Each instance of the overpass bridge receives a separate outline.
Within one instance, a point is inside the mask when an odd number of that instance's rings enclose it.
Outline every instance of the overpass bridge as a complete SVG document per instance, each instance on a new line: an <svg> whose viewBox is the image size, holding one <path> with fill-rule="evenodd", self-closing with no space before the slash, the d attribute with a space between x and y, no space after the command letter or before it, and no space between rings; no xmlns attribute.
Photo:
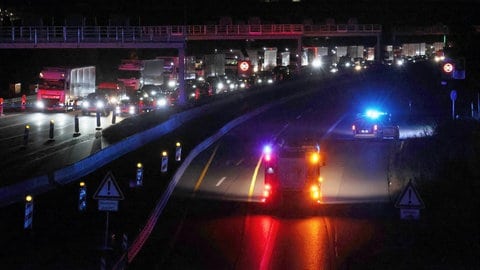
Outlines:
<svg viewBox="0 0 480 270"><path fill-rule="evenodd" d="M183 25L161 26L24 26L0 27L0 49L36 49L47 48L51 49L60 48L163 48L183 49L186 41L193 40L233 40L256 39L271 40L292 39L297 40L300 47L303 37L346 37L367 36L376 37L379 43L382 32L381 24L349 24L327 25L279 24L270 24L266 25Z"/></svg>

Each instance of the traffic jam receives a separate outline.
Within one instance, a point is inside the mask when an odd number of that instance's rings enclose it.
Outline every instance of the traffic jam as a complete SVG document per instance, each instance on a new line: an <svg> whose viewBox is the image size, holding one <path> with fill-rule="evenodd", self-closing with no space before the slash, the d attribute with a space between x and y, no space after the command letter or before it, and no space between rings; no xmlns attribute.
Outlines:
<svg viewBox="0 0 480 270"><path fill-rule="evenodd" d="M178 79L178 57L157 57L153 59L140 60L136 59L122 59L115 72L115 80L99 80L101 71L95 66L84 66L71 68L59 67L45 67L41 69L31 95L23 95L21 102L14 99L4 100L1 106L3 111L52 112L59 112L78 111L84 116L100 114L105 117L113 114L126 117L146 112L178 106L180 101L180 83ZM287 77L287 73L295 71L279 70L257 71L257 67L249 60L239 60L238 56L215 58L210 63L208 55L204 59L191 63L192 68L185 70L184 90L186 104L193 104L202 103L214 96L265 85L272 84L276 81Z"/></svg>

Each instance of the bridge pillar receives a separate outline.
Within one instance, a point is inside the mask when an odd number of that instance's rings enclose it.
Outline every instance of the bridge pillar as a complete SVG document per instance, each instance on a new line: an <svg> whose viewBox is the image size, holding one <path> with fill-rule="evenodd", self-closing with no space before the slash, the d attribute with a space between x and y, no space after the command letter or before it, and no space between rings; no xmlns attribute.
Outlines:
<svg viewBox="0 0 480 270"><path fill-rule="evenodd" d="M178 51L178 59L179 57L178 64L178 72L179 92L178 101L181 106L185 105L187 101L187 99L185 91L185 48L186 46L184 44L183 48L179 48Z"/></svg>
<svg viewBox="0 0 480 270"><path fill-rule="evenodd" d="M302 48L303 44L302 41L302 37L298 37L297 40L296 57L296 68L297 74L300 71L302 55Z"/></svg>
<svg viewBox="0 0 480 270"><path fill-rule="evenodd" d="M375 62L381 62L383 57L382 54L383 50L382 45L383 43L381 41L381 34L377 34L376 39L375 59Z"/></svg>

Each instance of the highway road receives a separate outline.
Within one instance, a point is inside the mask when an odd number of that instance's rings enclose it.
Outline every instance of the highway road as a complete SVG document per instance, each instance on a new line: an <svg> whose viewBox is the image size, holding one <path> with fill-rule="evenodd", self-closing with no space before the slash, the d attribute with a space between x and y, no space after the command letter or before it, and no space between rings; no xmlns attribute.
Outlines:
<svg viewBox="0 0 480 270"><path fill-rule="evenodd" d="M357 264L365 251L380 248L383 244L381 237L386 223L396 217L398 211L393 206L397 190L390 190L390 160L402 141L354 140L351 135L351 124L356 113L351 110L349 100L333 101L329 89L321 88L316 94L288 103L248 121L232 130L195 159L181 177L160 221L146 245L128 268L132 269L161 268L192 269L337 269ZM269 211L260 201L264 168L260 158L263 145L274 137L283 136L304 136L315 133L321 141L321 148L326 158L326 166L322 167L324 203L316 209L305 209L292 202L286 202L277 211ZM341 88L346 92L351 92L354 84L350 83Z"/></svg>
<svg viewBox="0 0 480 270"><path fill-rule="evenodd" d="M39 175L67 166L100 150L109 144L101 138L102 130L112 124L112 113L108 116L101 116L99 126L95 116L82 116L81 112L49 113L27 111L21 112L14 112L10 111L0 117L0 157L1 163L0 174L3 179L1 186L24 180L28 177ZM75 118L78 114L78 134L75 128ZM125 117L116 116L115 123L121 122ZM28 137L24 136L28 125Z"/></svg>
<svg viewBox="0 0 480 270"><path fill-rule="evenodd" d="M208 115L103 167L84 178L88 187L88 206L86 212L78 212L78 183L58 187L55 191L37 196L33 230L22 230L24 204L18 203L2 209L2 220L9 220L0 228L11 233L2 236L3 242L10 243L10 248L2 251L0 258L2 263L17 269L37 267L52 269L89 269L100 265L102 256L107 259L108 266L113 266L122 255L123 234L127 237L126 245L133 247L157 205L165 201L165 208L152 227L153 231L143 247L131 259L128 269L158 269L162 268L191 269L335 269L353 267L372 260L375 250L389 248L385 232L398 221L398 210L393 207L393 193L390 176L389 161L396 148L401 147L401 141L356 141L351 138L351 122L366 98L394 105L390 108L403 118L408 108L404 90L410 86L400 77L390 82L396 76L371 76L356 76L351 79L339 81L313 80L285 85L292 91L311 91L308 95L289 101L251 119L233 129L195 157L183 173L171 196L165 199L165 191L180 163L171 162L170 172L164 174L159 171L162 150L172 150L175 141L182 140L186 154L213 132L226 114ZM260 157L263 144L283 133L303 135L314 133L321 139L322 150L326 155L326 166L322 167L324 204L315 209L303 209L290 205L275 211L268 210L258 201L263 173ZM119 211L110 213L109 230L105 233L105 212L97 210L97 201L91 198L99 183L109 170L113 173L127 199L120 202ZM143 187L132 187L137 162L143 162L145 170ZM400 134L402 139L423 130L402 121ZM104 257L104 235L109 248ZM233 111L239 107L231 106Z"/></svg>

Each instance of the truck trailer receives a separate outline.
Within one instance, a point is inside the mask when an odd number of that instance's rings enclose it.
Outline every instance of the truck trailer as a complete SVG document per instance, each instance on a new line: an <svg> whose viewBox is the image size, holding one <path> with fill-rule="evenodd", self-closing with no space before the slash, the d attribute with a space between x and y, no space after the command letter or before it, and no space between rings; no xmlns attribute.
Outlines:
<svg viewBox="0 0 480 270"><path fill-rule="evenodd" d="M76 106L79 99L86 96L90 93L95 92L95 85L96 81L95 66L88 66L84 67L73 68L55 67L44 67L39 74L39 80L37 92L37 108L43 111L67 111L76 109Z"/></svg>

